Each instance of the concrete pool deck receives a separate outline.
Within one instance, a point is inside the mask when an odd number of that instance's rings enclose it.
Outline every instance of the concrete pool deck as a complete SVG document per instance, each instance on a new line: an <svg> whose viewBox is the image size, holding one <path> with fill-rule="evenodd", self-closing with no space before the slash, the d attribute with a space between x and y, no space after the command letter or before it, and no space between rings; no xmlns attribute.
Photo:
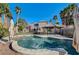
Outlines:
<svg viewBox="0 0 79 59"><path fill-rule="evenodd" d="M0 43L0 55L22 55L22 54L15 51L11 50L9 46L11 44L8 43L4 44Z"/></svg>
<svg viewBox="0 0 79 59"><path fill-rule="evenodd" d="M51 35L37 35L35 36L44 37L50 37L52 38L63 39L61 40L65 39L69 40L73 40L74 39L70 38L60 35L55 34Z"/></svg>
<svg viewBox="0 0 79 59"><path fill-rule="evenodd" d="M55 34L49 35L51 34L47 35L42 35L34 34L31 34L27 35L15 35L14 38L18 39L19 37L28 36L32 36L36 35L34 36L45 37L50 37L52 38L63 39L61 40L65 39L69 40L73 40L73 38L69 38L61 35ZM5 37L2 39L9 40L9 37Z"/></svg>

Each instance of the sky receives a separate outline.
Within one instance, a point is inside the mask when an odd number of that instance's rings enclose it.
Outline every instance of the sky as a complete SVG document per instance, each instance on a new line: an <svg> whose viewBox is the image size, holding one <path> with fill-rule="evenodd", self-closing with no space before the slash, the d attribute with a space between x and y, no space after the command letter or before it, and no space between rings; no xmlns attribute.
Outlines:
<svg viewBox="0 0 79 59"><path fill-rule="evenodd" d="M68 3L10 3L9 6L10 4L9 8L10 6L10 10L12 13L14 22L16 22L16 16L15 7L17 6L21 8L21 12L19 17L23 19L25 19L25 21L29 23L30 24L31 24L35 22L44 21L49 21L51 18L54 25L55 24L55 20L53 20L53 16L56 15L58 16L58 20L60 25L62 24L62 22L59 14L61 10L65 9L64 8L68 6Z"/></svg>

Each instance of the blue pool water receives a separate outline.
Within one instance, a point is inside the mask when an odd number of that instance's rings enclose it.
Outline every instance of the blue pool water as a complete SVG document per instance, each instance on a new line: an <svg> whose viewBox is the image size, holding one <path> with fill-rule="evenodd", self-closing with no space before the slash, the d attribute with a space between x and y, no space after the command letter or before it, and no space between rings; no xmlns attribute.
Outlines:
<svg viewBox="0 0 79 59"><path fill-rule="evenodd" d="M54 38L49 38L51 37L44 38L36 36L31 36L27 37L24 37L19 39L18 41L18 45L24 48L33 49L46 49L59 48L64 48L68 53L69 54L74 55L78 55L79 53L77 53L75 49L72 47L72 41L70 40L65 40L67 39L62 40Z"/></svg>

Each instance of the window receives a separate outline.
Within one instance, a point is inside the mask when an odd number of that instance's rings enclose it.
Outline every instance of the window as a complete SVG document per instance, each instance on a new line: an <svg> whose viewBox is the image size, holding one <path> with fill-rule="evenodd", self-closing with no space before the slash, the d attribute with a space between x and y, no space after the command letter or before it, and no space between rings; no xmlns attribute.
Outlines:
<svg viewBox="0 0 79 59"><path fill-rule="evenodd" d="M79 12L79 7L78 9L78 14Z"/></svg>
<svg viewBox="0 0 79 59"><path fill-rule="evenodd" d="M38 24L34 24L34 26L38 27L40 25Z"/></svg>

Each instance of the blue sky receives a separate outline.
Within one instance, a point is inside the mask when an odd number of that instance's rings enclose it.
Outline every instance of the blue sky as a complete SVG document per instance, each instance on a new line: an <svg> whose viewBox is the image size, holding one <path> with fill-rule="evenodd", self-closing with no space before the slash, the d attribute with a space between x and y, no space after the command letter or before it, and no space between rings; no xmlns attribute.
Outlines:
<svg viewBox="0 0 79 59"><path fill-rule="evenodd" d="M60 14L59 16L60 11L64 9L64 8L68 6L68 4L66 3L10 3L10 9L12 13L14 22L16 22L16 15L15 10L15 6L17 6L21 8L21 11L20 18L26 19L24 20L26 21L31 24L31 23L35 22L44 21L49 21L51 18L53 21L54 24L56 22L53 20L53 16L56 15L58 16L58 20L61 25L62 23L62 22L60 18Z"/></svg>

